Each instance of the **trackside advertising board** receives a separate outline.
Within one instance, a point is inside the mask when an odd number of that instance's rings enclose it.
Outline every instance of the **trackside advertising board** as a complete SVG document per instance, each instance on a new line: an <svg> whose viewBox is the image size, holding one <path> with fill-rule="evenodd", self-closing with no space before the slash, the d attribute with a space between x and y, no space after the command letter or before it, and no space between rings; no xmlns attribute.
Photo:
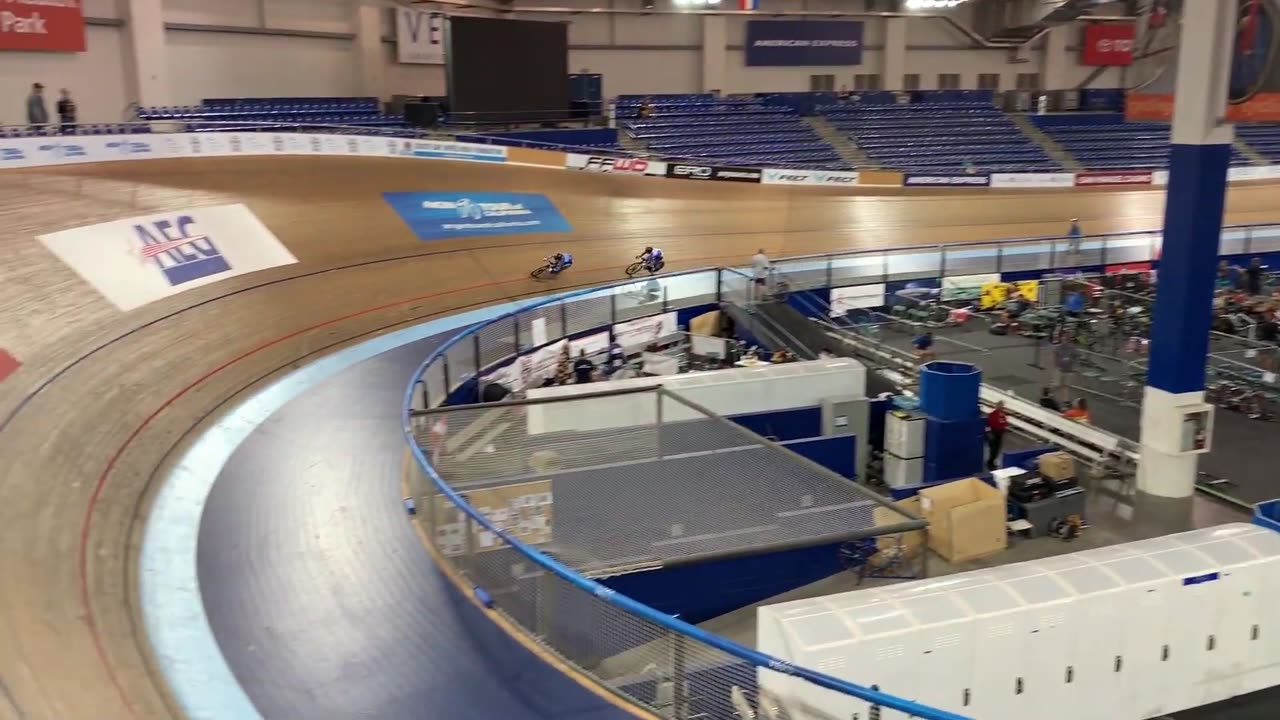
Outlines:
<svg viewBox="0 0 1280 720"><path fill-rule="evenodd" d="M799 21L749 20L746 24L745 65L750 66L858 66L862 61L863 22L826 20L814 21Z"/></svg>
<svg viewBox="0 0 1280 720"><path fill-rule="evenodd" d="M122 311L132 310L165 297L242 274L295 263L296 259L245 205L235 204L137 217L41 235L39 241Z"/></svg>
<svg viewBox="0 0 1280 720"><path fill-rule="evenodd" d="M666 169L666 177L671 178L694 180L757 183L761 182L762 176L762 170L754 168L718 166L668 163Z"/></svg>
<svg viewBox="0 0 1280 720"><path fill-rule="evenodd" d="M1073 173L993 173L990 177L990 187L995 188L1069 188L1075 185L1075 177Z"/></svg>
<svg viewBox="0 0 1280 720"><path fill-rule="evenodd" d="M262 155L345 155L466 160L488 162L506 162L508 155L507 147L440 141L418 141L369 136L255 132L239 133L192 133L0 138L0 169L137 159L213 156Z"/></svg>
<svg viewBox="0 0 1280 720"><path fill-rule="evenodd" d="M1111 186L1134 185L1152 185L1153 177L1152 171L1145 170L1143 171L1097 171L1077 173L1075 177L1075 186Z"/></svg>
<svg viewBox="0 0 1280 720"><path fill-rule="evenodd" d="M989 175L979 174L944 175L930 175L908 174L904 176L903 185L910 187L965 187L990 186L991 179Z"/></svg>
<svg viewBox="0 0 1280 720"><path fill-rule="evenodd" d="M666 175L667 163L662 161L639 158L631 158L569 154L566 157L566 166L570 169L612 174L620 174L662 176Z"/></svg>
<svg viewBox="0 0 1280 720"><path fill-rule="evenodd" d="M421 240L437 240L455 237L533 233L570 232L572 227L546 195L521 193L391 192L383 194L385 200Z"/></svg>
<svg viewBox="0 0 1280 720"><path fill-rule="evenodd" d="M859 173L850 171L824 171L781 169L764 169L761 181L766 184L797 185L841 186L852 186L858 183Z"/></svg>

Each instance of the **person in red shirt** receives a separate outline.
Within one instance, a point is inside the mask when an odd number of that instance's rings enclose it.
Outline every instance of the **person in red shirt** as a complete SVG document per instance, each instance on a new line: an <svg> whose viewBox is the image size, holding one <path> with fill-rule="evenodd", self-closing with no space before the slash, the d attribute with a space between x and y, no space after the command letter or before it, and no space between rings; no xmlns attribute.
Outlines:
<svg viewBox="0 0 1280 720"><path fill-rule="evenodd" d="M1001 400L987 416L986 421L986 434L988 449L987 469L992 470L996 469L1004 437L1009 425L1008 419L1004 408L1004 404Z"/></svg>

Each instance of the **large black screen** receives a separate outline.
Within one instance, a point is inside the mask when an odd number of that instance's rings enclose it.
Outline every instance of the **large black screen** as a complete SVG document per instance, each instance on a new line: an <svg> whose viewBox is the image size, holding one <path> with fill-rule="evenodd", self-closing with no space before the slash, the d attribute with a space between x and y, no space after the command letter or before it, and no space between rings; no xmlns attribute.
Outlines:
<svg viewBox="0 0 1280 720"><path fill-rule="evenodd" d="M478 113L460 120L490 121L566 118L569 107L569 94L567 64L567 25L563 23L454 16L450 19L447 35L447 67L449 104L451 113Z"/></svg>

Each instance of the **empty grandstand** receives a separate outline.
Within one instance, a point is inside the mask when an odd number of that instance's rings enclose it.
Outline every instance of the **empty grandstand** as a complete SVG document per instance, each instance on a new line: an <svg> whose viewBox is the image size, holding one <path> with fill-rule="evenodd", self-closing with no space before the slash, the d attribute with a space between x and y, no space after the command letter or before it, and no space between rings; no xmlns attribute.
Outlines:
<svg viewBox="0 0 1280 720"><path fill-rule="evenodd" d="M1118 114L1082 114L1077 116L1059 115L1050 122L1040 119L1041 129L1086 169L1155 169L1167 167L1169 151L1169 125L1161 123L1124 122L1123 116ZM1246 165L1252 162L1237 149L1232 154L1232 165ZM1272 135L1278 139L1276 146L1280 147L1280 135Z"/></svg>
<svg viewBox="0 0 1280 720"><path fill-rule="evenodd" d="M371 97L349 98L257 98L205 99L200 105L139 108L138 119L152 121L183 122L189 131L203 131L281 127L292 127L300 124L348 126L366 128L407 128L404 117L383 114L378 99Z"/></svg>
<svg viewBox="0 0 1280 720"><path fill-rule="evenodd" d="M984 91L954 91L942 93L918 93L917 103L898 103L896 93L871 93L853 97L853 101L819 107L819 113L840 133L849 137L874 164L912 172L952 172L959 170L990 172L1054 172L1063 169L1043 148L1025 135L1012 119L993 104L992 93Z"/></svg>
<svg viewBox="0 0 1280 720"><path fill-rule="evenodd" d="M792 107L767 105L757 98L719 98L709 94L644 97L626 96L617 99L617 118L631 137L645 144L650 152L663 157L707 160L730 164L759 164L831 169L848 167L833 147L821 139ZM653 113L642 118L641 107L647 100Z"/></svg>
<svg viewBox="0 0 1280 720"><path fill-rule="evenodd" d="M1236 129L1237 137L1247 143L1252 149L1272 164L1280 160L1280 126L1274 125L1238 125Z"/></svg>

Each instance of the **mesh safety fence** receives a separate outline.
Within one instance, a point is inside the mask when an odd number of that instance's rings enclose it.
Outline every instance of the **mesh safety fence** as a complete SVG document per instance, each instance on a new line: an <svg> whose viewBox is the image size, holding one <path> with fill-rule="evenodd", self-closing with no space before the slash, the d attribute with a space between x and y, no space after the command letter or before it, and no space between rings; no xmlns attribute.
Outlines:
<svg viewBox="0 0 1280 720"><path fill-rule="evenodd" d="M637 391L437 409L416 415L417 440L447 484L465 495L472 506L497 518L517 517L508 498L545 498L550 507L537 520L520 520L540 523L530 543L582 573L598 575L731 553L763 552L777 547L874 536L886 527L911 521L858 485L676 395L654 387Z"/></svg>
<svg viewBox="0 0 1280 720"><path fill-rule="evenodd" d="M534 464L547 471L521 477L516 471L497 472L498 481L473 480L455 488L466 503L486 520L482 523L443 492L437 480L455 486L442 449L428 442L422 453L438 462L437 479L430 478L419 464L409 463L407 480L429 543L486 605L520 627L532 642L589 676L607 690L661 718L733 720L748 706L761 717L803 717L803 699L841 684L830 677L814 685L795 675L807 672L689 628L681 632L602 587L592 591L536 560L527 549L513 546L511 537L561 560L562 537L596 533L613 524L634 535L636 521L648 512L684 512L684 522L692 524L751 493L724 473L705 479L708 463L662 471L653 464L701 459L729 464L741 473L755 472L790 489L748 500L747 506L688 529L675 540L687 539L690 533L711 530L723 533L718 542L710 537L693 539L722 549L747 542L756 530L738 536L723 528L759 525L762 511L768 523L785 524L781 518L802 517L812 532L861 523L850 535L867 537L883 530L918 533L919 523L859 491L838 490L855 486L758 439L684 399L657 389L628 395L581 398L556 410L570 417L604 409L606 400L630 401L633 409L649 403L652 415L636 427L613 427L612 440L639 431L621 453L630 458L614 465L645 467L664 476L637 491L642 498L616 496L628 489L591 476L602 466L584 470L583 498L575 499L555 458L544 456ZM572 539L589 563L603 556L635 554L645 542L615 533L591 544ZM421 438L446 414L452 427L460 426L459 412L480 423L489 407L417 413L413 421ZM586 437L553 447L572 449L585 459L615 459L611 443ZM794 677L793 692L785 696L759 689L765 666ZM893 705L920 710L908 716L954 720L956 716L858 688ZM574 502L590 501L598 526L574 529ZM553 430L562 420L549 416L530 425L526 411L524 430ZM523 446L534 454L547 448L532 441ZM650 547L666 526L647 536ZM661 509L643 506L651 501L664 503ZM755 481L756 492L765 493L764 482ZM616 551L600 553L600 543Z"/></svg>

